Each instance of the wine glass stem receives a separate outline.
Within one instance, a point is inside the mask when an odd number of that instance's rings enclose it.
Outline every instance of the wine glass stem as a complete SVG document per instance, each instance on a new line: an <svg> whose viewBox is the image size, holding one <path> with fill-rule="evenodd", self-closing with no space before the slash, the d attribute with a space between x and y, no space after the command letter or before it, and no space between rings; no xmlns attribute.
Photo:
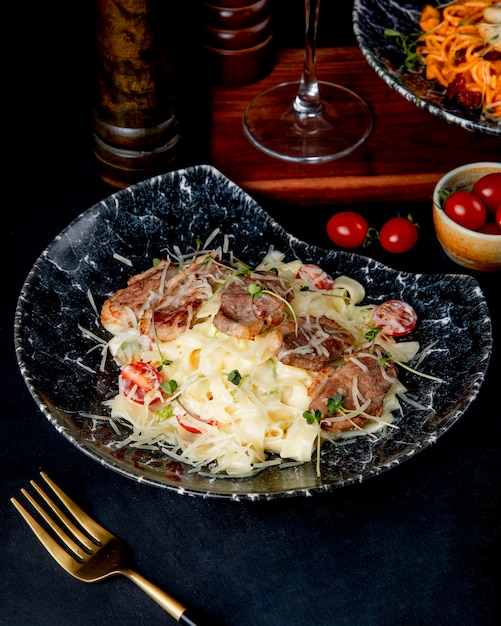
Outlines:
<svg viewBox="0 0 501 626"><path fill-rule="evenodd" d="M293 104L293 110L300 115L310 116L319 114L323 108L320 98L318 81L316 75L316 41L319 9L320 7L320 0L304 0L305 4L305 24L306 28L305 37L305 49L303 70L300 82L298 93Z"/></svg>

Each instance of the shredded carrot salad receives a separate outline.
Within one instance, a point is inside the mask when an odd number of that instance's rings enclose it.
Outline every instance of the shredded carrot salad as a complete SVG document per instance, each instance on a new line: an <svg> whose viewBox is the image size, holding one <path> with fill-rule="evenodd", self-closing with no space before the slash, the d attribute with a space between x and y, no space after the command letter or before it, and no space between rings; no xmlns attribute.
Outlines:
<svg viewBox="0 0 501 626"><path fill-rule="evenodd" d="M427 79L434 80L447 89L449 98L468 108L480 108L485 115L501 122L501 20L499 16L501 4L498 0L457 0L438 9L428 4L423 8L419 24L423 32L418 44L417 51L425 64Z"/></svg>

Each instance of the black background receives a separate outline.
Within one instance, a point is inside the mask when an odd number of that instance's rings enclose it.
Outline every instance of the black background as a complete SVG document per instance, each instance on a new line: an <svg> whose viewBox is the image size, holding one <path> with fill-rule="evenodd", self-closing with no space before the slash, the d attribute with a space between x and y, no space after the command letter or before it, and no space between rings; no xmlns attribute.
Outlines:
<svg viewBox="0 0 501 626"><path fill-rule="evenodd" d="M11 34L4 58L4 126L6 172L2 205L1 249L4 286L1 299L0 525L0 625L5 626L97 626L171 624L170 618L128 580L118 578L88 586L68 576L45 552L8 501L42 469L51 475L80 505L129 544L133 567L219 626L350 626L451 625L485 626L495 623L500 521L499 504L501 395L499 388L500 335L499 274L475 275L487 298L493 321L495 345L487 378L475 403L455 426L434 445L398 467L361 484L312 497L239 503L223 500L193 498L132 482L97 464L67 442L38 411L19 372L13 347L13 323L16 301L24 279L40 253L75 216L113 191L96 177L92 159L90 125L93 88L93 4L82 0L69 3L30 3L7 10L3 35ZM432 230L429 203L406 204L404 191L399 205L357 205L377 229L385 218L399 211L412 211L421 226L420 242L411 254L390 257L376 245L364 252L396 268L419 272L461 272L441 251ZM270 203L264 206L289 230L314 245L332 246L325 233L326 219L344 206L297 209ZM197 68L196 19L193 0L165 3L174 49L179 51L179 68ZM350 0L322 0L318 45L345 45L353 43ZM206 161L205 99L193 99L193 85L180 75L180 93L194 145L186 151L187 162ZM274 0L278 46L302 46L302 0Z"/></svg>

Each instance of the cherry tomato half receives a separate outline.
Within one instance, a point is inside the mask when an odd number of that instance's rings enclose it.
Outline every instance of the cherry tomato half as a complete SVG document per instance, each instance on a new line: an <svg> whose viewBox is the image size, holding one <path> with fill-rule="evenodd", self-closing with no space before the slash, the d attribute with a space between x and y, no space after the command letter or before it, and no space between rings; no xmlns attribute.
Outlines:
<svg viewBox="0 0 501 626"><path fill-rule="evenodd" d="M444 204L444 212L454 221L464 227L472 230L476 230L483 226L486 220L487 211L484 204L480 198L472 193L467 191L458 191L450 194Z"/></svg>
<svg viewBox="0 0 501 626"><path fill-rule="evenodd" d="M382 328L386 333L395 337L400 337L409 334L415 328L418 319L415 311L413 307L404 301L393 299L380 304L373 312L372 321L376 328Z"/></svg>
<svg viewBox="0 0 501 626"><path fill-rule="evenodd" d="M386 250L393 253L403 253L408 251L416 245L418 238L418 230L417 226L411 219L402 217L395 217L388 220L381 229L379 235L381 246Z"/></svg>
<svg viewBox="0 0 501 626"><path fill-rule="evenodd" d="M144 404L148 395L149 404L150 403L162 400L162 396L161 387L163 380L158 370L148 363L139 361L130 363L123 368L119 377L119 389L121 393L137 404Z"/></svg>
<svg viewBox="0 0 501 626"><path fill-rule="evenodd" d="M485 175L478 180L473 186L472 193L480 198L489 213L495 213L496 209L501 203L501 173L494 172Z"/></svg>
<svg viewBox="0 0 501 626"><path fill-rule="evenodd" d="M328 236L336 245L346 248L354 248L363 244L367 236L369 228L368 223L364 217L356 212L348 211L343 211L333 215L328 221L326 228Z"/></svg>
<svg viewBox="0 0 501 626"><path fill-rule="evenodd" d="M206 421L186 415L183 417L176 415L176 418L180 426L185 430L193 434L201 434L203 431L204 424L208 424L214 426L218 426L217 420L210 419Z"/></svg>
<svg viewBox="0 0 501 626"><path fill-rule="evenodd" d="M183 420L180 416L176 416L176 418L179 424L182 428L188 432L195 434L201 434L202 432L198 426L194 426L189 424L187 419L183 418Z"/></svg>
<svg viewBox="0 0 501 626"><path fill-rule="evenodd" d="M304 264L299 269L296 275L296 278L319 290L330 290L334 288L334 281L325 271L315 264Z"/></svg>

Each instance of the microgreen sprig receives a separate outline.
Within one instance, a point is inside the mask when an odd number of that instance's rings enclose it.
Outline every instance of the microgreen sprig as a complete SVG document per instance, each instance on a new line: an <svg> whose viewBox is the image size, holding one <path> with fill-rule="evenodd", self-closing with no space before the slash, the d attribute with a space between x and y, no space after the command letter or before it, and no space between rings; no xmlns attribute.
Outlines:
<svg viewBox="0 0 501 626"><path fill-rule="evenodd" d="M390 353L386 353L378 360L379 364L385 367L393 363L403 368L412 373L425 378L438 382L442 383L444 381L437 377L423 373L410 367L404 363L393 358Z"/></svg>
<svg viewBox="0 0 501 626"><path fill-rule="evenodd" d="M320 423L321 420L323 416L322 412L318 410L313 411L309 410L308 410L303 413L303 416L306 421L309 425L313 424L316 422Z"/></svg>
<svg viewBox="0 0 501 626"><path fill-rule="evenodd" d="M344 400L341 394L336 394L327 400L327 405L328 415L331 416L335 415L337 413L343 413L347 411L344 407Z"/></svg>
<svg viewBox="0 0 501 626"><path fill-rule="evenodd" d="M336 394L327 400L327 415L332 416L338 413L345 413L347 412L344 406L344 400L341 394ZM322 412L318 410L312 411L313 410L308 410L303 413L303 416L306 420L308 424L312 424L316 422L320 422L324 416Z"/></svg>
<svg viewBox="0 0 501 626"><path fill-rule="evenodd" d="M318 429L317 442L317 449L316 470L317 476L320 476L320 449L321 445L320 426L321 421L324 415L319 409L315 410L308 410L303 413L303 417L309 425L317 424ZM329 416L333 416L337 413L345 413L346 411L343 405L344 400L341 394L336 394L327 400L327 411Z"/></svg>
<svg viewBox="0 0 501 626"><path fill-rule="evenodd" d="M405 55L404 64L407 69L411 70L421 62L421 57L415 50L418 42L422 36L423 32L416 32L405 35L393 29L388 28L383 31L385 36L394 38L397 45L401 47Z"/></svg>
<svg viewBox="0 0 501 626"><path fill-rule="evenodd" d="M158 348L161 358L161 364L156 368L158 372L162 371L163 367L172 364L172 360L170 360L166 358L162 355L159 346Z"/></svg>
<svg viewBox="0 0 501 626"><path fill-rule="evenodd" d="M296 333L298 325L296 313L291 305L286 299L272 291L255 283L250 283L247 288L247 292L252 298L256 297L260 298L263 294L267 294L277 298L278 299L283 302L290 312L296 326Z"/></svg>
<svg viewBox="0 0 501 626"><path fill-rule="evenodd" d="M311 425L316 424L318 432L317 433L316 460L316 473L317 477L320 477L320 454L321 446L320 427L320 423L323 416L322 412L318 410L313 411L309 410L303 413L303 416L308 424Z"/></svg>
<svg viewBox="0 0 501 626"><path fill-rule="evenodd" d="M174 394L176 391L178 386L176 381L173 379L170 380L162 382L161 387L162 391L168 395L170 396Z"/></svg>
<svg viewBox="0 0 501 626"><path fill-rule="evenodd" d="M383 331L383 328L379 327L371 327L364 335L364 337L367 341L372 342L374 341L377 335Z"/></svg>

